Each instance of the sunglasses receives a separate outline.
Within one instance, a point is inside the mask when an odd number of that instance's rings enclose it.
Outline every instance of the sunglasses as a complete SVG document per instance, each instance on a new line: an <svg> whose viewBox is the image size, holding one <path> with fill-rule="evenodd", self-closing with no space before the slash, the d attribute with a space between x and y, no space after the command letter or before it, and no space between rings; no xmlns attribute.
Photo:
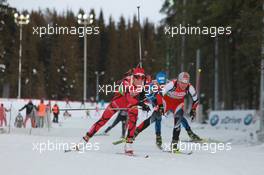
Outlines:
<svg viewBox="0 0 264 175"><path fill-rule="evenodd" d="M134 75L134 78L137 79L143 79L141 80L145 79L145 76L143 75Z"/></svg>
<svg viewBox="0 0 264 175"><path fill-rule="evenodd" d="M179 85L184 87L189 85L187 84L189 83L180 82L179 81Z"/></svg>
<svg viewBox="0 0 264 175"><path fill-rule="evenodd" d="M180 84L188 85L189 84L185 82L181 82L179 81Z"/></svg>

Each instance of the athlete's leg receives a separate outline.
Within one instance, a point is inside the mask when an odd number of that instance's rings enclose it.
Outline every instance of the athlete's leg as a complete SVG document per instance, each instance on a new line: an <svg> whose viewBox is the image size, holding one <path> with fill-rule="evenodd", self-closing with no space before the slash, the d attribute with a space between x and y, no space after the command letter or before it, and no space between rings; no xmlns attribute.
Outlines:
<svg viewBox="0 0 264 175"><path fill-rule="evenodd" d="M127 123L124 119L122 122L122 138L125 138L126 131L126 127Z"/></svg>
<svg viewBox="0 0 264 175"><path fill-rule="evenodd" d="M187 119L183 116L181 120L181 123L187 132L189 137L193 140L198 141L203 140L201 138L192 131L190 125L188 123Z"/></svg>
<svg viewBox="0 0 264 175"><path fill-rule="evenodd" d="M136 128L135 137L141 132L145 129L152 123L158 119L162 117L161 116L159 112L155 111L154 111L151 116L146 119Z"/></svg>
<svg viewBox="0 0 264 175"><path fill-rule="evenodd" d="M104 132L105 133L107 133L120 122L122 118L121 113L120 111L118 114L118 115L114 121Z"/></svg>
<svg viewBox="0 0 264 175"><path fill-rule="evenodd" d="M106 123L117 111L118 110L112 108L126 108L128 105L128 103L125 96L119 96L121 97L114 98L114 99L107 107L103 113L101 118L95 123L94 124L86 134L86 136L84 138L85 141L88 141L100 128L106 124Z"/></svg>
<svg viewBox="0 0 264 175"><path fill-rule="evenodd" d="M161 134L161 123L162 117L158 117L160 118L156 118L155 125L155 132L157 136L160 136Z"/></svg>
<svg viewBox="0 0 264 175"><path fill-rule="evenodd" d="M176 150L177 149L177 145L179 140L179 136L181 129L181 119L183 115L184 112L183 109L179 109L174 115L174 126L172 140L172 150Z"/></svg>
<svg viewBox="0 0 264 175"><path fill-rule="evenodd" d="M128 113L124 114L122 116L122 138L125 138L126 133L128 124Z"/></svg>
<svg viewBox="0 0 264 175"><path fill-rule="evenodd" d="M155 127L156 139L156 145L159 147L161 147L162 143L161 130L161 122L162 118L160 115L160 117L156 119L155 123Z"/></svg>
<svg viewBox="0 0 264 175"><path fill-rule="evenodd" d="M181 123L183 127L187 130L191 129L190 128L190 124L189 126L187 119L183 116L181 119Z"/></svg>
<svg viewBox="0 0 264 175"><path fill-rule="evenodd" d="M138 109L136 106L131 108L128 111L128 131L127 138L128 142L133 142L133 140L136 128L136 124L138 115Z"/></svg>
<svg viewBox="0 0 264 175"><path fill-rule="evenodd" d="M114 108L112 107L112 103L110 103L103 113L102 117L95 123L93 125L87 133L86 135L90 138L103 126L106 124L106 123L117 111L110 108ZM88 141L87 139L86 141Z"/></svg>
<svg viewBox="0 0 264 175"><path fill-rule="evenodd" d="M125 148L125 153L133 154L133 150L132 145L134 138L135 131L136 129L136 125L138 114L138 109L136 106L131 108L128 111L128 129L126 141Z"/></svg>
<svg viewBox="0 0 264 175"><path fill-rule="evenodd" d="M136 136L150 125L151 121L151 116L149 117L142 122L138 127L137 125L135 136Z"/></svg>

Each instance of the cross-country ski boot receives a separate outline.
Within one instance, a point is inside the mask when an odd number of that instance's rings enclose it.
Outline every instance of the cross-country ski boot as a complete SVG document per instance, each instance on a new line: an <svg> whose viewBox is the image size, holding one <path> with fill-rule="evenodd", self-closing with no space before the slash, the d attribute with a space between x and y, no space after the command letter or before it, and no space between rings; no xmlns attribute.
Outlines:
<svg viewBox="0 0 264 175"><path fill-rule="evenodd" d="M90 137L87 135L85 136L84 136L82 140L75 146L75 150L78 151L84 151L85 144L86 145L89 141Z"/></svg>
<svg viewBox="0 0 264 175"><path fill-rule="evenodd" d="M162 147L162 137L160 135L156 135L156 143L157 147L161 149Z"/></svg>
<svg viewBox="0 0 264 175"><path fill-rule="evenodd" d="M177 144L178 146L178 140L172 140L171 147L171 153L175 153L175 154L180 152L180 149L179 151Z"/></svg>
<svg viewBox="0 0 264 175"><path fill-rule="evenodd" d="M191 141L198 142L203 140L190 129L188 130L187 131L187 132L189 136L191 139Z"/></svg>
<svg viewBox="0 0 264 175"><path fill-rule="evenodd" d="M76 145L72 145L74 146L68 149L64 150L65 154L67 152L77 151L76 152L84 151L84 149L86 145L89 140L90 137L88 135L84 136Z"/></svg>
<svg viewBox="0 0 264 175"><path fill-rule="evenodd" d="M83 139L85 142L89 142L90 137L87 135L86 134L83 138Z"/></svg>
<svg viewBox="0 0 264 175"><path fill-rule="evenodd" d="M125 148L124 146L125 154L129 156L133 156L134 154L134 152L132 147L133 143L133 139L131 138L127 138L126 141Z"/></svg>

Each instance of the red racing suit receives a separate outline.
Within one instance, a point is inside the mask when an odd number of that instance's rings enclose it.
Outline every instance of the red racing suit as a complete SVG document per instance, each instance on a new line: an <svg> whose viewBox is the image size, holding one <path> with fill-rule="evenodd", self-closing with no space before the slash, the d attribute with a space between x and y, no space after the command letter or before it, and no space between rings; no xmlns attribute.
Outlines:
<svg viewBox="0 0 264 175"><path fill-rule="evenodd" d="M136 126L137 119L138 113L138 109L137 105L138 105L140 101L139 99L139 95L142 89L142 86L140 90L140 88L133 85L133 80L132 76L126 76L122 81L118 90L115 94L112 100L103 113L101 118L95 123L93 125L87 133L87 135L90 138L103 126L107 123L106 122L120 109L112 109L115 108L127 108L126 110L128 113L128 132L127 139L132 141L133 139Z"/></svg>
<svg viewBox="0 0 264 175"><path fill-rule="evenodd" d="M163 112L172 111L173 113L177 113L181 108L183 111L184 107L184 98L186 95L190 95L193 101L192 107L195 111L198 105L198 97L195 89L189 82L189 84L186 89L182 89L177 86L177 81L176 79L171 81L163 87L162 94L163 98L159 97L159 103L163 102L162 103L165 111Z"/></svg>

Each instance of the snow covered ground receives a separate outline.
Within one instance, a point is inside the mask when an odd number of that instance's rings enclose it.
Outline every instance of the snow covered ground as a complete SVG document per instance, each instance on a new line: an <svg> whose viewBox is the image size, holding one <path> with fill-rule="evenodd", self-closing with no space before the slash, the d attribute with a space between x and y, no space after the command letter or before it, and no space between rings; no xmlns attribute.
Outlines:
<svg viewBox="0 0 264 175"><path fill-rule="evenodd" d="M25 175L47 175L58 174L69 175L73 174L84 175L88 175L92 174L96 175L143 174L151 174L155 175L162 174L166 174L222 175L262 175L264 172L264 144L261 144L256 141L255 131L246 131L215 129L208 126L192 123L193 130L202 137L216 139L223 142L224 145L231 141L231 150L216 150L216 154L213 147L209 150L194 150L193 155L174 155L162 152L155 146L155 141L154 126L152 126L139 135L134 145L135 152L139 157L130 157L118 154L123 151L123 144L115 146L111 142L118 140L121 134L121 126L119 125L111 131L109 136L95 136L91 141L92 150L81 153L72 152L68 153L64 153L63 149L59 149L55 150L51 145L58 145L61 143L67 143L78 142L92 124L99 116L95 111L91 113L91 117L85 117L84 111L79 112L74 111L71 118L64 119L60 116L61 125L53 124L52 128L34 129L31 130L29 126L25 129L19 129L11 128L11 133L0 134L0 174L16 175L20 174ZM169 144L171 140L172 128L172 118L163 118L162 125L162 134L164 144ZM13 101L13 109L11 115L13 119L17 114L17 110L22 106L24 102ZM39 146L41 144L46 146L50 144L50 149L40 153ZM188 139L186 131L182 128L181 139L184 140ZM141 115L138 123L146 118L146 113ZM72 107L80 107L80 103L72 103ZM4 101L5 105L9 107L11 101ZM114 118L106 124L111 124ZM60 102L62 108L64 102ZM149 154L149 158L144 157ZM106 127L101 129L102 132ZM8 128L3 129L8 130Z"/></svg>

